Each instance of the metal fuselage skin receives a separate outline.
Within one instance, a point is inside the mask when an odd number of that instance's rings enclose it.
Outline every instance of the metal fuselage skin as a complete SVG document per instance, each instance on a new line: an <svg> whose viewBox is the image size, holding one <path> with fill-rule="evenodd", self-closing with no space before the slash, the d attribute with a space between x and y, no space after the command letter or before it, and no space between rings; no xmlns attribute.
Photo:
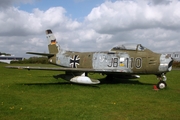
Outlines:
<svg viewBox="0 0 180 120"><path fill-rule="evenodd" d="M143 50L116 50L101 52L78 52L59 50L55 57L50 58L50 62L51 62L60 66L66 67L77 68L94 69L106 71L111 71L116 73L116 75L118 71L119 73L142 74L157 74L158 70L160 74L162 72L164 72L159 69L160 64L160 60L161 54L155 53L149 50L150 49L147 49ZM55 48L53 52L56 52ZM56 46L57 48L58 50L58 46Z"/></svg>

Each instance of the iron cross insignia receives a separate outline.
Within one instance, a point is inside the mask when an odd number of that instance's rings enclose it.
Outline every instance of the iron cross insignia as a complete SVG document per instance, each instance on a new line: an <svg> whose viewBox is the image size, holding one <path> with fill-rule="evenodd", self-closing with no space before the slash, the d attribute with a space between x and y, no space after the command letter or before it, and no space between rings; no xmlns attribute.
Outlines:
<svg viewBox="0 0 180 120"><path fill-rule="evenodd" d="M78 55L74 55L73 58L70 58L70 64L72 68L77 68L77 65L79 65L80 59Z"/></svg>

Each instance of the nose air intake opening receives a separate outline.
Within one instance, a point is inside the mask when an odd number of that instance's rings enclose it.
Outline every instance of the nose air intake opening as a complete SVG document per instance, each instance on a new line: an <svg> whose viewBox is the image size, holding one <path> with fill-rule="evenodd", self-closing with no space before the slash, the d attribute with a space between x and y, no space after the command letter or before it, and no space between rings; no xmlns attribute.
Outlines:
<svg viewBox="0 0 180 120"><path fill-rule="evenodd" d="M168 68L172 67L173 61L173 59L169 62L168 67Z"/></svg>
<svg viewBox="0 0 180 120"><path fill-rule="evenodd" d="M171 71L173 62L173 59L169 56L165 54L161 54L160 59L159 71L163 72L167 72Z"/></svg>
<svg viewBox="0 0 180 120"><path fill-rule="evenodd" d="M172 69L173 59L169 62L168 67L168 71L171 71Z"/></svg>

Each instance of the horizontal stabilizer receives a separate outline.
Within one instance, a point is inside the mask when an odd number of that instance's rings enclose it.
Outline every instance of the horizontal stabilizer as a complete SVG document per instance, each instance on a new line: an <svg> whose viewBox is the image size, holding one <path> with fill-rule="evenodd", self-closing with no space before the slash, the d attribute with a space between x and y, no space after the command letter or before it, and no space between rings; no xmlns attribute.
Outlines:
<svg viewBox="0 0 180 120"><path fill-rule="evenodd" d="M51 57L52 57L56 54L48 53L42 53L30 52L26 52L26 54L30 54L39 55Z"/></svg>

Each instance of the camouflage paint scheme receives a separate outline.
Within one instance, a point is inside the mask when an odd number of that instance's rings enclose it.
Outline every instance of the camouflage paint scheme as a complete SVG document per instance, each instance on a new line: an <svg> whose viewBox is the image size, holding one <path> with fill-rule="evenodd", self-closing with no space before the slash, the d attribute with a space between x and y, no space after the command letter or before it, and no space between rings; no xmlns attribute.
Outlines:
<svg viewBox="0 0 180 120"><path fill-rule="evenodd" d="M71 82L86 84L95 84L100 82L97 80L93 80L87 77L87 73L90 72L95 72L104 74L108 76L119 77L125 76L123 75L129 76L129 78L137 78L139 77L135 75L137 74L155 74L160 81L157 85L159 89L160 88L165 88L166 84L165 82L166 78L165 73L171 71L173 61L171 57L165 54L161 54L155 53L139 44L129 44L118 46L113 47L112 49L108 51L92 52L81 52L67 51L62 49L57 42L51 30L46 30L46 36L48 41L48 45L49 53L45 53L27 52L29 54L43 55L48 57L50 63L58 65L63 67L55 68L30 67L21 67L21 68L28 69L51 70L67 71L66 72L66 78L70 79ZM8 66L11 68L18 68L20 67L16 67ZM90 80L88 83L85 79L83 78Z"/></svg>

